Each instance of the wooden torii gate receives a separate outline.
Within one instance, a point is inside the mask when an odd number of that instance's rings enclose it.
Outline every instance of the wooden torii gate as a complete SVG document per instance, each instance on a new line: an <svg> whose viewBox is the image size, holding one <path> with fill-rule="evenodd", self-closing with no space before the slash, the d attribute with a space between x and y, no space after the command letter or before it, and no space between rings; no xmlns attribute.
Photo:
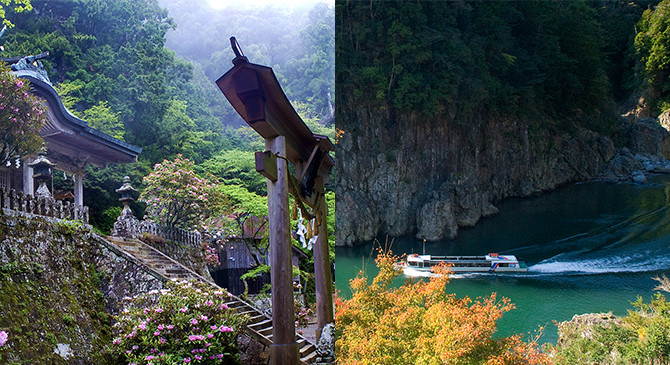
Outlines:
<svg viewBox="0 0 670 365"><path fill-rule="evenodd" d="M298 364L299 358L295 334L289 211L288 191L294 196L304 215L311 215L304 205L311 207L317 220L318 236L314 251L315 281L316 288L318 336L325 325L333 321L332 280L329 259L326 220L327 215L324 186L328 181L334 162L329 152L334 150L334 146L326 136L313 134L294 110L279 84L272 68L250 63L242 53L236 39L231 37L231 46L236 56L233 60L233 67L216 81L217 85L240 116L258 133L265 139L265 152L256 152L256 169L267 178L269 220L273 339L270 351L271 365ZM294 165L294 175L289 172L288 161Z"/></svg>

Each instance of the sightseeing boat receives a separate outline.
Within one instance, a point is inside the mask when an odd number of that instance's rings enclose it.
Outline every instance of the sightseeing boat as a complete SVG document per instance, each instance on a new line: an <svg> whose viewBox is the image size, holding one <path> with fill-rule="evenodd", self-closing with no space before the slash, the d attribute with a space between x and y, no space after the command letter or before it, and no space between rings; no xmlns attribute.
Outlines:
<svg viewBox="0 0 670 365"><path fill-rule="evenodd" d="M455 273L472 272L524 272L528 270L527 266L524 261L520 261L513 255L500 255L496 253L489 253L488 255L480 256L439 256L414 254L408 255L405 261L397 264L403 271L406 275L412 275L418 273L431 273L434 267L443 264L449 265L451 271Z"/></svg>

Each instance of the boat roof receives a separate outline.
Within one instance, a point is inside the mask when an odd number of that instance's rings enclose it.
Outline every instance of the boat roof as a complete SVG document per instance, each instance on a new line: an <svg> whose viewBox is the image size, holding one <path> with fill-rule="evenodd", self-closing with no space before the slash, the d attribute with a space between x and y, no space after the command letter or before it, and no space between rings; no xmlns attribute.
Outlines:
<svg viewBox="0 0 670 365"><path fill-rule="evenodd" d="M428 255L423 255L413 254L407 256L407 261L443 261L447 262L460 261L466 261L470 262L481 261L518 261L514 255L508 255L490 254L478 256L460 256L452 255L448 256Z"/></svg>

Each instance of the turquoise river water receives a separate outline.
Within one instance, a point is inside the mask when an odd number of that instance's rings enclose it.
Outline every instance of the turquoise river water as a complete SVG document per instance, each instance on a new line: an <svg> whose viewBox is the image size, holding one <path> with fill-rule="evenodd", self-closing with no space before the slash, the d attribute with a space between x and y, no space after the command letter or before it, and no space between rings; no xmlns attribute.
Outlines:
<svg viewBox="0 0 670 365"><path fill-rule="evenodd" d="M652 277L665 273L670 274L670 176L652 176L646 184L625 184L587 183L572 185L542 196L522 199L508 199L498 204L499 215L481 220L475 228L461 229L457 239L425 244L425 253L437 255L479 255L491 252L515 255L529 265L528 273L510 274L474 274L456 275L446 289L460 296L488 296L492 291L509 298L518 308L505 314L499 322L498 335L533 332L540 326L546 326L541 342L555 342L557 337L554 321L570 320L574 314L611 311L617 315L625 315L638 295L649 301L657 283ZM350 296L349 282L362 268L370 278L375 274L372 250L375 243L371 242L350 248L336 248L336 286L342 296ZM423 252L422 242L412 237L394 238L392 249L395 254ZM395 284L400 285L405 281L402 274ZM383 245L386 238L379 238Z"/></svg>

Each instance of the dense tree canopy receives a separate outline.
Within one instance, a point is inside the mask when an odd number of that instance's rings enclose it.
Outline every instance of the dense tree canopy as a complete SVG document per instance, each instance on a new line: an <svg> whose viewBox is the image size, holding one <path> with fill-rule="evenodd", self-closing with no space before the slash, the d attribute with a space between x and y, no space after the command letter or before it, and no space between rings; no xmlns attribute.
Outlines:
<svg viewBox="0 0 670 365"><path fill-rule="evenodd" d="M300 103L304 115L318 119L328 113L327 96L334 91L333 10L316 6L310 16L308 10L274 13L270 7L247 12L239 11L214 13L204 1L163 1L162 6L157 0L75 0L55 1L33 0L34 12L6 13L16 27L6 32L0 42L4 47L3 56L22 56L50 51L51 57L43 61L51 79L68 109L95 128L143 149L139 163L102 169L90 168L85 181L85 204L91 208L91 221L104 231L109 229L118 210L118 198L114 192L124 175L130 175L137 188L142 189L141 182L154 164L180 154L197 164L208 161L207 167L229 182L259 194L264 194L265 185L251 163L254 150L263 150L262 140L250 129L237 130L240 120L213 82L231 66L232 51L227 46L232 30L242 30L244 50L253 61L273 66L288 95ZM177 40L170 43L183 59L165 46L168 32ZM317 53L328 62L306 61ZM262 30L252 25L263 23L275 27ZM170 16L177 17L177 23Z"/></svg>
<svg viewBox="0 0 670 365"><path fill-rule="evenodd" d="M478 113L493 116L531 117L535 120L569 121L565 125L576 123L598 131L608 131L613 122L615 97L626 97L634 86L622 66L631 62L626 55L634 35L634 24L646 5L634 2L540 1L507 2L487 1L440 2L427 1L409 2L371 2L342 1L337 3L336 12L339 26L336 43L338 62L337 85L340 94L352 95L360 102L372 103L387 109L407 112L415 111L428 116L440 113L454 116L455 120L465 120Z"/></svg>

